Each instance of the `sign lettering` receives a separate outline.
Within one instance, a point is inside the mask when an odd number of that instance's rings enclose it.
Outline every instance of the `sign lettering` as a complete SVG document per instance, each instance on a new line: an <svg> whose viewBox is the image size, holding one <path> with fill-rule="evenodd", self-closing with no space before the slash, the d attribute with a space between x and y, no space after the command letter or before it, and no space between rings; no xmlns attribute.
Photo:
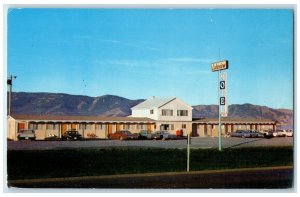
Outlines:
<svg viewBox="0 0 300 197"><path fill-rule="evenodd" d="M215 62L217 63L212 63L211 68L213 72L216 71L227 69L228 69L228 67L229 65L227 60L223 60L225 61Z"/></svg>

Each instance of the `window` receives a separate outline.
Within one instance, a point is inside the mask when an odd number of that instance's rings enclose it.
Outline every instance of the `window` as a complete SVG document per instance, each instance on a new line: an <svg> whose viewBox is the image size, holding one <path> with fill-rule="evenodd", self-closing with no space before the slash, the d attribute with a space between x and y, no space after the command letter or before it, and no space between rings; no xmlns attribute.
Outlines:
<svg viewBox="0 0 300 197"><path fill-rule="evenodd" d="M29 123L29 129L37 130L38 128L38 124L34 123Z"/></svg>
<svg viewBox="0 0 300 197"><path fill-rule="evenodd" d="M177 116L188 116L188 110L177 110Z"/></svg>
<svg viewBox="0 0 300 197"><path fill-rule="evenodd" d="M96 130L105 130L106 129L106 125L104 124L96 124L95 128L96 126Z"/></svg>
<svg viewBox="0 0 300 197"><path fill-rule="evenodd" d="M79 124L79 129L81 130L86 129L86 123L81 123L83 124Z"/></svg>
<svg viewBox="0 0 300 197"><path fill-rule="evenodd" d="M91 130L91 126L93 125L89 124L86 124L86 130Z"/></svg>
<svg viewBox="0 0 300 197"><path fill-rule="evenodd" d="M43 124L38 124L37 127L38 130L42 130L43 128Z"/></svg>
<svg viewBox="0 0 300 197"><path fill-rule="evenodd" d="M174 124L171 124L171 130L174 130Z"/></svg>
<svg viewBox="0 0 300 197"><path fill-rule="evenodd" d="M47 130L54 130L54 124L52 123L48 123L46 127Z"/></svg>
<svg viewBox="0 0 300 197"><path fill-rule="evenodd" d="M182 124L182 128L185 129L186 129L186 124Z"/></svg>
<svg viewBox="0 0 300 197"><path fill-rule="evenodd" d="M154 112L154 110L152 108L150 111L150 114L153 114Z"/></svg>
<svg viewBox="0 0 300 197"><path fill-rule="evenodd" d="M128 124L124 124L123 127L124 130L129 130L130 129L130 125Z"/></svg>
<svg viewBox="0 0 300 197"><path fill-rule="evenodd" d="M138 124L137 127L137 129L141 130L145 130L146 129L146 125L144 124Z"/></svg>
<svg viewBox="0 0 300 197"><path fill-rule="evenodd" d="M162 116L173 116L173 110L167 109L162 109Z"/></svg>

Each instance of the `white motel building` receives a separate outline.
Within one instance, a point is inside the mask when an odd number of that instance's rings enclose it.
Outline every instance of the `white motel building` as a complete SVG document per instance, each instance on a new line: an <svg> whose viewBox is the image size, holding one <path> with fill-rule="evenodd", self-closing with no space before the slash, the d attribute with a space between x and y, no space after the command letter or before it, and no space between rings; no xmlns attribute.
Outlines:
<svg viewBox="0 0 300 197"><path fill-rule="evenodd" d="M7 117L7 138L11 140L17 140L17 131L24 129L31 129L35 130L37 140L42 140L51 134L60 137L65 131L74 129L80 132L85 138L94 137L102 139L106 139L108 134L113 133L119 130L128 130L133 133L137 133L141 130L149 130L153 131L162 130L167 130L171 133L175 134L177 130L182 130L185 137L189 132L195 137L214 137L218 136L218 119L203 118L199 119L192 119L192 112L193 108L183 101L176 97L163 99L160 99L153 97L131 108L132 110L132 115L125 117L82 116L61 116L39 115L12 115ZM233 132L240 129L248 129L259 130L276 129L276 121L266 119L228 118L222 118L222 134Z"/></svg>

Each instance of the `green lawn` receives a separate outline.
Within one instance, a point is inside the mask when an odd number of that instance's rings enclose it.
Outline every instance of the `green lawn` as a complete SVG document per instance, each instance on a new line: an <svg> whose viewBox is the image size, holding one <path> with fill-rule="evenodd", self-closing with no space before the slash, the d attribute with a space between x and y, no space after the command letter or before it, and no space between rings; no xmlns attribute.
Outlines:
<svg viewBox="0 0 300 197"><path fill-rule="evenodd" d="M182 149L159 149L151 148L147 149L143 148L117 149L105 149L87 148L81 149L46 150L24 151L8 151L7 158L8 180L40 178L88 176L133 173L162 172L186 171L186 150ZM293 147L256 147L252 148L224 149L221 153L216 149L195 149L191 150L191 163L190 170L228 169L254 167L280 166L293 165Z"/></svg>

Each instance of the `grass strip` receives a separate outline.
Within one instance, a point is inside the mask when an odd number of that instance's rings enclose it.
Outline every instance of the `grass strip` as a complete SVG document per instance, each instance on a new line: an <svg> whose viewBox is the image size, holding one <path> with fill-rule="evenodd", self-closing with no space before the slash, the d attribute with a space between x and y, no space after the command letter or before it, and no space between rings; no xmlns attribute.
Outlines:
<svg viewBox="0 0 300 197"><path fill-rule="evenodd" d="M124 174L170 172L181 172L186 170L186 149L168 149L122 148L98 149L100 148L74 148L76 149L46 150L31 150L17 151L11 150L7 152L7 166L8 180L47 178L74 177ZM280 166L293 166L293 147L252 147L250 148L226 149L220 152L216 149L191 149L190 171L245 168L265 167Z"/></svg>

